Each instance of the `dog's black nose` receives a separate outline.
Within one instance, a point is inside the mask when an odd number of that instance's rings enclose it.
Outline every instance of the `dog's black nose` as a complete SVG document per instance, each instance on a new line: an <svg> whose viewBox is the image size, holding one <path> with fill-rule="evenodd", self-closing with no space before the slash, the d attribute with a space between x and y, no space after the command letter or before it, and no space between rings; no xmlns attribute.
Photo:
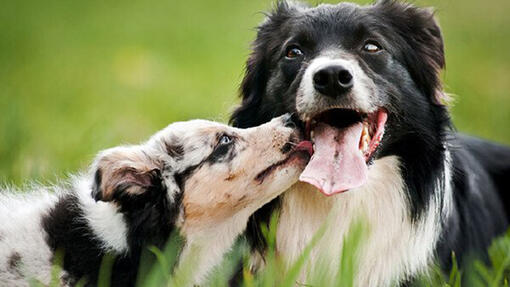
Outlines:
<svg viewBox="0 0 510 287"><path fill-rule="evenodd" d="M318 92L324 95L329 97L336 98L344 94L348 91L353 87L353 78L352 74L349 70L344 67L340 65L332 65L326 67L319 70L313 75L313 79L314 87Z"/></svg>

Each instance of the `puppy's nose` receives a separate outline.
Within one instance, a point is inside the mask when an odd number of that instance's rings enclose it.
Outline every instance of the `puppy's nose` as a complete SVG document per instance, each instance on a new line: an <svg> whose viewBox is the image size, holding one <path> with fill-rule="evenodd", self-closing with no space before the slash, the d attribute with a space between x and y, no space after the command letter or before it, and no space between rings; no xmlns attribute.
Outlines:
<svg viewBox="0 0 510 287"><path fill-rule="evenodd" d="M340 65L330 65L319 70L315 72L313 76L313 80L314 88L320 93L324 95L329 97L336 98L345 94L353 87L353 76L351 72L346 68Z"/></svg>

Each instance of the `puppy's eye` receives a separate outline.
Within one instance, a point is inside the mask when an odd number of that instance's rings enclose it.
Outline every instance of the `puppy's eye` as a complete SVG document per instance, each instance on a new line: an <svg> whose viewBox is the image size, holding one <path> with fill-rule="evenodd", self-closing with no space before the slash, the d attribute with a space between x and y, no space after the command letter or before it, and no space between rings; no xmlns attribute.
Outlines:
<svg viewBox="0 0 510 287"><path fill-rule="evenodd" d="M374 41L368 41L364 44L363 49L363 51L371 53L376 53L382 50L382 48L380 44Z"/></svg>
<svg viewBox="0 0 510 287"><path fill-rule="evenodd" d="M228 157L226 157L234 148L234 137L227 135L221 135L219 138L217 143L214 149L208 158L208 161L213 163L220 162L225 161L223 160L228 160Z"/></svg>
<svg viewBox="0 0 510 287"><path fill-rule="evenodd" d="M219 140L218 144L221 145L227 145L231 143L232 142L232 138L231 137L227 135L223 135Z"/></svg>
<svg viewBox="0 0 510 287"><path fill-rule="evenodd" d="M286 58L289 59L294 59L303 56L304 54L298 47L294 46L291 46L287 48L286 53Z"/></svg>

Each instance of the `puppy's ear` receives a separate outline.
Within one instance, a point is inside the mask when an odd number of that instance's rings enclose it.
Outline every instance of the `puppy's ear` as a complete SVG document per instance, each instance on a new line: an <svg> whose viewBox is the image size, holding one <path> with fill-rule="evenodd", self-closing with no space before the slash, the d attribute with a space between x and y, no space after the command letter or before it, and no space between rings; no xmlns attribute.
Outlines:
<svg viewBox="0 0 510 287"><path fill-rule="evenodd" d="M134 198L152 192L161 192L164 186L163 179L161 173L162 165L161 161L145 152L138 146L114 148L103 152L98 156L94 165L95 174L92 195L96 201L120 201L124 198Z"/></svg>
<svg viewBox="0 0 510 287"><path fill-rule="evenodd" d="M258 125L272 118L274 116L269 114L267 119L260 115L260 104L266 91L266 85L271 71L270 60L274 54L278 52L282 41L281 26L293 15L306 6L299 2L294 2L278 1L274 10L266 15L265 19L257 28L257 36L251 47L252 51L246 63L245 74L240 87L240 95L242 99L241 105L235 109L231 117L230 122L233 126L244 128Z"/></svg>
<svg viewBox="0 0 510 287"><path fill-rule="evenodd" d="M413 5L395 0L383 0L376 3L376 10L381 12L385 19L406 41L401 44L407 46L407 49L404 53L405 64L410 68L414 80L427 95L431 96L434 103L441 104L447 100L446 96L443 92L440 77L441 70L445 68L444 44L440 28L434 17L434 11L430 8L420 8Z"/></svg>

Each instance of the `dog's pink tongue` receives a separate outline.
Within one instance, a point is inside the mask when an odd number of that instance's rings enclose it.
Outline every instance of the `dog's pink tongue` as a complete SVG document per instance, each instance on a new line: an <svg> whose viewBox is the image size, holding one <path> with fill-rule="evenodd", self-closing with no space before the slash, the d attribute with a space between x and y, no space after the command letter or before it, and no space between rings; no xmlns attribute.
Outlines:
<svg viewBox="0 0 510 287"><path fill-rule="evenodd" d="M300 177L301 181L309 183L313 185L326 195L331 195L361 186L365 183L367 176L367 167L364 157L359 149L359 144L363 126L360 122L346 128L338 129L323 123L319 123L314 130L314 154Z"/></svg>

